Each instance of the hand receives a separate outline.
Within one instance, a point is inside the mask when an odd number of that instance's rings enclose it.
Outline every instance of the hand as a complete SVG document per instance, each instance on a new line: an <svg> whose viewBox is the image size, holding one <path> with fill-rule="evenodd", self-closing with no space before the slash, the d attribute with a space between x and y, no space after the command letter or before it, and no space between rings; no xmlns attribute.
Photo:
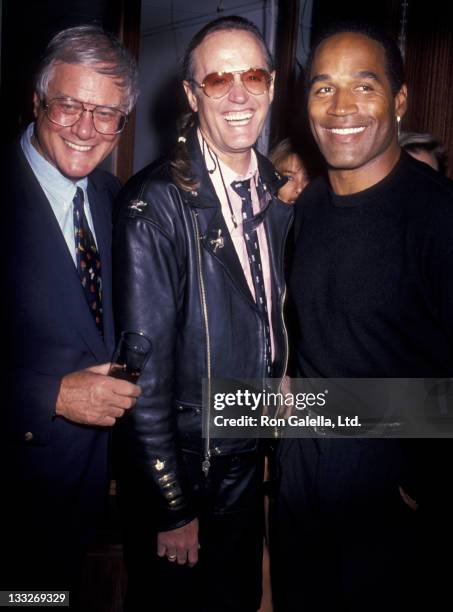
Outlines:
<svg viewBox="0 0 453 612"><path fill-rule="evenodd" d="M405 503L415 512L418 508L418 503L409 496L400 485L399 487L399 491L402 498Z"/></svg>
<svg viewBox="0 0 453 612"><path fill-rule="evenodd" d="M162 557L166 555L168 560L172 562L176 561L182 565L187 563L189 567L193 567L198 562L198 519L193 519L191 522L179 528L170 531L158 533L157 544L157 552L158 556Z"/></svg>
<svg viewBox="0 0 453 612"><path fill-rule="evenodd" d="M56 405L56 414L76 423L105 426L113 426L117 418L123 416L124 412L134 406L141 391L140 387L129 382L111 377L107 375L110 368L110 362L68 374L62 379Z"/></svg>

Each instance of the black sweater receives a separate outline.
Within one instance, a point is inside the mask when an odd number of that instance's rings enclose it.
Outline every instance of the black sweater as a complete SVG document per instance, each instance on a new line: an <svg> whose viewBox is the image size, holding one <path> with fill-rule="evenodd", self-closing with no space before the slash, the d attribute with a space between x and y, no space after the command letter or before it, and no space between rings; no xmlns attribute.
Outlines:
<svg viewBox="0 0 453 612"><path fill-rule="evenodd" d="M403 153L397 165L385 179L368 189L352 195L336 196L324 178L317 179L307 188L297 206L296 219L296 240L290 287L300 326L295 347L299 375L310 377L431 377L453 376L453 184L419 162Z"/></svg>

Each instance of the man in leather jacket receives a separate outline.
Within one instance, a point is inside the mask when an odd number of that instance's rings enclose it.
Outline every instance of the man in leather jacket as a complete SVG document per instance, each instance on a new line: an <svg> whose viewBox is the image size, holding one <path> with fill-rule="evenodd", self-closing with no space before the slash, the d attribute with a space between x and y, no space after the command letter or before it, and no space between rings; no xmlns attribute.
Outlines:
<svg viewBox="0 0 453 612"><path fill-rule="evenodd" d="M212 378L250 378L281 377L286 369L287 345L282 315L284 295L283 252L292 212L275 197L284 181L268 161L253 149L272 101L275 75L269 54L257 27L241 17L226 17L206 25L192 40L185 55L183 84L192 113L186 119L173 159L144 169L129 182L122 193L114 240L116 329L141 331L152 340L152 353L139 381L143 393L133 411L122 422L119 438L121 443L120 496L125 522L125 556L128 572L127 610L143 610L145 597L153 611L256 611L260 604L262 543L262 454L257 439L215 439L202 435L202 380L208 393ZM249 226L244 220L244 183L253 207ZM254 255L247 249L246 240L251 240L260 257L260 270L256 272Z"/></svg>

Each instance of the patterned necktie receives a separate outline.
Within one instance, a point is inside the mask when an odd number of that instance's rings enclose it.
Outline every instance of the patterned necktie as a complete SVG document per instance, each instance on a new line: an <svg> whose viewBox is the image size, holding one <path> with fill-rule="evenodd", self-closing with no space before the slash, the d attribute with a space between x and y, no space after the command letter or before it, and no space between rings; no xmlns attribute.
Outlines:
<svg viewBox="0 0 453 612"><path fill-rule="evenodd" d="M102 334L103 330L102 309L102 294L101 263L100 258L93 235L89 227L88 223L84 210L84 196L82 188L78 187L73 200L73 208L74 228L77 268L78 273L92 314L99 332Z"/></svg>
<svg viewBox="0 0 453 612"><path fill-rule="evenodd" d="M240 182L235 181L231 185L232 189L242 198L242 212L245 244L249 260L251 273L255 295L255 301L264 321L265 331L266 371L267 377L271 377L272 371L271 341L269 319L262 266L258 238L256 227L250 222L253 217L253 207L252 203L250 179L247 179Z"/></svg>

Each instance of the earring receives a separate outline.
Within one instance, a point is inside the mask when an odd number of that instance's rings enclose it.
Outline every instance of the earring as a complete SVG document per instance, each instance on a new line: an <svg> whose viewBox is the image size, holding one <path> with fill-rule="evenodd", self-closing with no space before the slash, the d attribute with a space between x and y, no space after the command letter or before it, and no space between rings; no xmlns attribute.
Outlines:
<svg viewBox="0 0 453 612"><path fill-rule="evenodd" d="M397 126L397 130L398 136L399 138L400 132L400 127L401 117L398 115L396 115Z"/></svg>

